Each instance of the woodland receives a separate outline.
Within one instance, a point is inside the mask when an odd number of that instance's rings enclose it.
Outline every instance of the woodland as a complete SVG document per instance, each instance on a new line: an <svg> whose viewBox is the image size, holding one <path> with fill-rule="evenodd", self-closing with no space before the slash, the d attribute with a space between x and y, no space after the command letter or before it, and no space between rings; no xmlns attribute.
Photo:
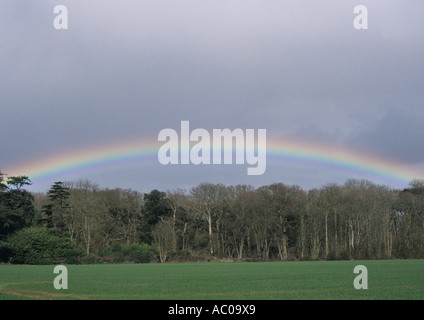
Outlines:
<svg viewBox="0 0 424 320"><path fill-rule="evenodd" d="M348 179L343 185L330 183L319 188L304 190L298 186L276 183L255 188L249 185L230 185L201 183L188 190L179 189L163 191L155 190L145 193L129 189L113 188L101 188L91 181L55 182L46 193L31 193L24 188L32 182L25 176L5 178L1 173L0 188L0 262L26 264L73 263L129 263L201 261L276 261L311 260L386 259L407 259L424 258L424 181L419 179L412 180L407 188L399 190L365 180Z"/></svg>

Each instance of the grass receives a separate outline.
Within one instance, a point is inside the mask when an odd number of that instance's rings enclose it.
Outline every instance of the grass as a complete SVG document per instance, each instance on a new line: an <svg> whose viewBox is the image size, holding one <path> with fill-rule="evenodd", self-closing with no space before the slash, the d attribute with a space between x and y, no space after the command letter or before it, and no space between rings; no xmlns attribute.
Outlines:
<svg viewBox="0 0 424 320"><path fill-rule="evenodd" d="M111 299L128 300L132 299L175 300L231 300L316 299L424 299L424 260L382 260L378 261L335 261L289 262L237 263L126 264L82 265L68 265L68 290L56 290L53 285L53 281L57 274L52 273L55 266L0 265L0 299ZM360 264L368 268L368 290L356 290L353 285L353 280L358 275L353 273L354 267Z"/></svg>

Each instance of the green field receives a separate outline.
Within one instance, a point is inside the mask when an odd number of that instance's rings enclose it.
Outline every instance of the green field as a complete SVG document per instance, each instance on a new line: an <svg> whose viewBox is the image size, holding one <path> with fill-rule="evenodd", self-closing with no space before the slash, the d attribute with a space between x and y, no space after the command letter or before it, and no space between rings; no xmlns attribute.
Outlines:
<svg viewBox="0 0 424 320"><path fill-rule="evenodd" d="M154 299L201 300L205 299L222 300L232 299L255 300L292 299L424 299L424 260L386 260L382 261L327 261L305 262L223 263L138 264L71 265L68 266L68 290L56 290L53 285L53 280L58 275L53 273L54 266L4 265L0 265L0 299L126 299ZM368 270L368 290L356 290L353 285L354 278L358 275L352 272L356 265L365 265Z"/></svg>

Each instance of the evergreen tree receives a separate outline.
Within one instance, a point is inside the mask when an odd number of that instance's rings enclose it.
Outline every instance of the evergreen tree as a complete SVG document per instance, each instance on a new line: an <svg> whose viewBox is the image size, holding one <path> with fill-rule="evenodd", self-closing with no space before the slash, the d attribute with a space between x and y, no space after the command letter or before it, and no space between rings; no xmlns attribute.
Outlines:
<svg viewBox="0 0 424 320"><path fill-rule="evenodd" d="M151 243L153 239L152 233L153 227L163 218L171 216L171 210L168 201L166 197L166 193L157 190L153 190L148 194L144 194L143 219L143 226L142 230L143 232L142 236L142 240L148 243Z"/></svg>
<svg viewBox="0 0 424 320"><path fill-rule="evenodd" d="M63 182L59 181L53 184L50 189L47 193L50 203L43 207L43 211L46 216L45 220L48 228L50 228L57 232L60 236L66 232L66 226L67 214L70 208L70 193L69 188L65 187Z"/></svg>
<svg viewBox="0 0 424 320"><path fill-rule="evenodd" d="M35 215L34 199L31 193L21 188L24 186L32 184L30 180L27 176L16 176L8 178L6 184L4 183L3 174L0 173L0 239L4 238L15 231L31 225Z"/></svg>

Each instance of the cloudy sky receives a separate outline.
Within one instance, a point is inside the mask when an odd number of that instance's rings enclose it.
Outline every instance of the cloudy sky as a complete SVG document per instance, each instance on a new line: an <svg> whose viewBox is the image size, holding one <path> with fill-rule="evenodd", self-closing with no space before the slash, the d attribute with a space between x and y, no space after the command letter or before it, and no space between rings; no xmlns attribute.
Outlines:
<svg viewBox="0 0 424 320"><path fill-rule="evenodd" d="M318 0L120 0L62 0L2 0L0 6L0 170L5 173L60 154L78 154L79 150L143 139L157 140L158 133L165 128L179 129L181 120L189 120L192 128L265 129L268 137L280 141L296 139L311 145L322 145L380 158L397 165L413 169L424 178L424 58L424 2L419 0ZM164 166L155 161L149 164L120 161L98 170L94 167L56 174L34 183L30 190L45 191L54 181L87 178L103 187L132 188L146 193L155 187L164 190L180 187L189 188L201 182L261 185L276 182L299 185L305 188L317 187L330 182L342 183L348 178L369 178L385 182L384 177L366 175L279 159L269 163L263 176L246 176L246 166L227 165L217 166ZM360 3L368 8L368 30L354 29L354 7ZM53 25L55 6L60 4L68 9L68 30L56 30Z"/></svg>

